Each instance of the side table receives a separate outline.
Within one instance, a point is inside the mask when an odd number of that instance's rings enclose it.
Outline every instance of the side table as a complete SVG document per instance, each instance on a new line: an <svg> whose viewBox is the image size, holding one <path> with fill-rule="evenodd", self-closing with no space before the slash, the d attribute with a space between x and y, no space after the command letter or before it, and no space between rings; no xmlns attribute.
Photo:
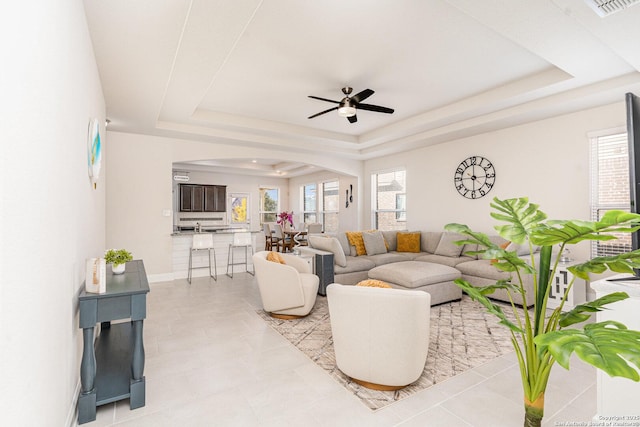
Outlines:
<svg viewBox="0 0 640 427"><path fill-rule="evenodd" d="M334 282L334 254L331 252L319 250L314 248L304 247L299 247L300 254L313 256L313 273L319 277L319 284L318 295L326 296L326 287L330 284Z"/></svg>
<svg viewBox="0 0 640 427"><path fill-rule="evenodd" d="M295 247L292 253L292 254L304 260L309 266L311 270L311 272L315 274L315 267L313 261L313 256L308 254L302 253L297 249Z"/></svg>
<svg viewBox="0 0 640 427"><path fill-rule="evenodd" d="M573 278L572 274L567 268L571 266L582 262L580 261L559 262L548 296L547 308L555 308L559 306L569 284ZM567 297L563 310L571 310L577 305L584 303L586 300L586 281L577 277Z"/></svg>
<svg viewBox="0 0 640 427"><path fill-rule="evenodd" d="M106 279L106 293L100 294L87 293L83 290L79 297L79 325L83 332L83 352L80 371L81 389L78 400L78 423L82 424L96 419L96 407L102 405L128 398L130 399L130 408L135 409L145 405L144 349L143 340L143 320L146 316L146 296L149 291L148 282L142 259L126 263L125 274L115 275L108 269ZM101 333L94 346L94 328L99 321L102 325ZM111 325L111 320L130 319L130 321Z"/></svg>

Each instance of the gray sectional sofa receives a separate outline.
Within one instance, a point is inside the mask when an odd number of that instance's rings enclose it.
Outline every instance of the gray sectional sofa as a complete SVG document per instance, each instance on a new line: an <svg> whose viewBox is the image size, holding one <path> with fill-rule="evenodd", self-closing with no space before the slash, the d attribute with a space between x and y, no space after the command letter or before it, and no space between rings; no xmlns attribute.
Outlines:
<svg viewBox="0 0 640 427"><path fill-rule="evenodd" d="M408 261L427 262L451 267L460 272L460 277L475 286L483 286L492 284L501 279L509 279L510 274L499 270L489 261L466 253L477 249L473 245L456 246L455 241L462 240L462 236L448 232L420 231L420 246L418 252L398 251L398 233L409 233L400 231L381 231L385 243L385 247L366 245L367 254L358 256L355 247L350 244L345 231L332 235L309 235L309 246L301 251L314 254L333 253L333 281L341 284L354 285L360 281L375 277L370 276L369 272L379 266ZM515 250L520 255L528 259L529 255L528 246L521 247L512 243L506 250ZM498 290L489 297L499 300L510 302L506 290ZM531 276L525 275L525 287L528 295L533 295L533 284ZM507 242L498 235L489 237L493 242L499 245ZM523 305L522 297L518 294L512 294L515 303ZM428 287L422 287L418 289L429 291ZM397 267L408 266L412 264L401 264ZM391 269L387 268L387 277ZM402 273L399 268L398 278Z"/></svg>

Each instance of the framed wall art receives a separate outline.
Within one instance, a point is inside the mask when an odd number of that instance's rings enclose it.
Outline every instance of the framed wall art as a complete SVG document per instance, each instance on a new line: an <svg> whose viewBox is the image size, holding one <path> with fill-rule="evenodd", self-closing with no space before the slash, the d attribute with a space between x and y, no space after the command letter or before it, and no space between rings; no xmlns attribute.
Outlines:
<svg viewBox="0 0 640 427"><path fill-rule="evenodd" d="M247 193L232 193L229 197L229 210L230 224L234 225L237 224L250 224L249 197L250 195Z"/></svg>
<svg viewBox="0 0 640 427"><path fill-rule="evenodd" d="M92 118L89 123L87 144L88 156L88 172L91 183L96 190L101 167L101 151L102 153L99 122L97 118Z"/></svg>

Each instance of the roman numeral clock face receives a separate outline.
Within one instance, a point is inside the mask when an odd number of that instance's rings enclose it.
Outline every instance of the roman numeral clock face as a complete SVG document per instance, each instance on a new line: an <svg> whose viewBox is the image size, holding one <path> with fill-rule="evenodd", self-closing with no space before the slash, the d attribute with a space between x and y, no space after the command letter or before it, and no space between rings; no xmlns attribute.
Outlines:
<svg viewBox="0 0 640 427"><path fill-rule="evenodd" d="M479 156L471 156L460 163L455 171L454 180L454 184L458 192L463 196L470 199L475 199L483 197L493 188L495 181L495 172L493 164L486 158Z"/></svg>

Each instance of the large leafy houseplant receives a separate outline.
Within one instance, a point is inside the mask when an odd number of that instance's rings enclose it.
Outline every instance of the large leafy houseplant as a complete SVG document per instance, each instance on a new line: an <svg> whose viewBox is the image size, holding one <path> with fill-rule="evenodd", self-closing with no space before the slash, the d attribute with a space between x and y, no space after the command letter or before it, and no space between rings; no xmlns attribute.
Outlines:
<svg viewBox="0 0 640 427"><path fill-rule="evenodd" d="M547 302L553 278L560 261L560 256L566 247L587 240L603 241L617 239L612 233L632 233L640 228L640 215L619 211L608 211L600 221L547 220L547 216L526 198L501 200L495 197L491 205L493 218L505 224L494 226L500 236L519 245L528 245L530 254L526 259L519 257L515 251L510 251L495 244L485 234L473 231L463 224L448 224L444 229L464 235L458 244L477 245L478 250L467 254L477 254L480 258L494 260L495 267L511 274L511 280L499 281L490 286L476 287L461 279L456 280L456 284L498 318L511 332L512 342L518 358L524 395L525 416L524 427L540 426L544 413L544 395L551 370L556 362L569 370L569 359L573 352L584 361L609 374L639 381L640 377L634 366L640 369L640 332L630 330L623 324L613 321L595 322L579 325L608 304L629 298L626 293L617 292L577 306L566 312L562 311L575 277L589 280L589 273L602 273L608 270L621 273L633 273L633 268L640 268L640 250L614 256L598 257L568 268L574 277L569 284L560 305L549 314L547 310ZM515 321L509 320L500 306L495 304L486 296L498 289L504 289L508 293ZM525 274L533 277L533 295L528 295L524 283ZM517 293L521 294L525 306L533 306L530 310L515 305L513 297ZM553 245L559 245L559 251L554 254Z"/></svg>

